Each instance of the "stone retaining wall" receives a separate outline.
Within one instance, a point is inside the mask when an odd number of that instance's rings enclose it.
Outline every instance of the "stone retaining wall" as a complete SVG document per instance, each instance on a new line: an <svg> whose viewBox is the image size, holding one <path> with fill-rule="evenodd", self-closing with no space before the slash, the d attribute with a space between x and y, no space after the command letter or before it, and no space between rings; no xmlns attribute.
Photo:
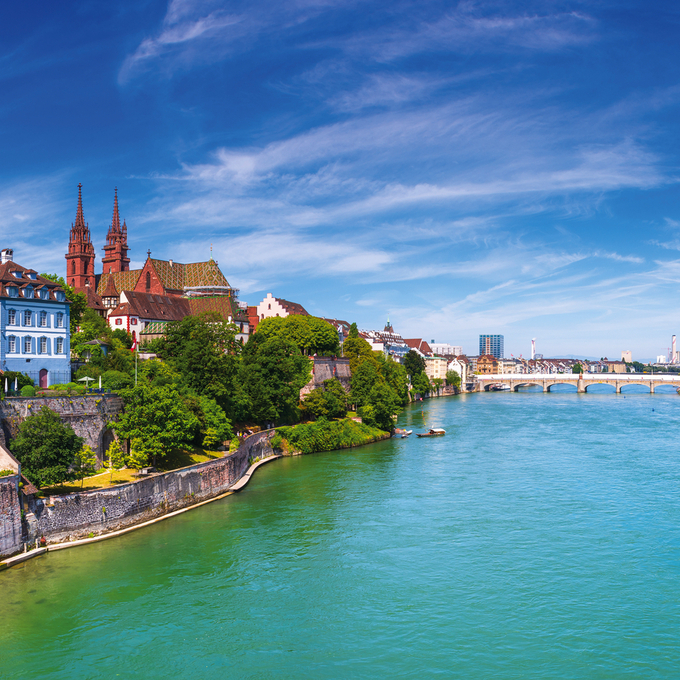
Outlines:
<svg viewBox="0 0 680 680"><path fill-rule="evenodd" d="M19 552L22 548L22 530L21 511L19 502L18 491L19 475L13 475L0 478L0 556L6 556Z"/></svg>
<svg viewBox="0 0 680 680"><path fill-rule="evenodd" d="M40 499L31 498L27 510L27 538L30 543L43 536L51 543L61 542L114 531L133 525L219 495L241 478L248 468L251 460L272 455L270 440L274 432L266 431L249 437L234 454L178 470L152 476L139 481L106 489Z"/></svg>
<svg viewBox="0 0 680 680"><path fill-rule="evenodd" d="M6 443L10 439L15 437L22 421L30 415L37 414L44 405L58 413L63 423L70 425L79 436L95 451L99 464L114 436L108 422L117 418L123 409L122 400L115 394L61 397L7 398L0 402L0 444Z"/></svg>

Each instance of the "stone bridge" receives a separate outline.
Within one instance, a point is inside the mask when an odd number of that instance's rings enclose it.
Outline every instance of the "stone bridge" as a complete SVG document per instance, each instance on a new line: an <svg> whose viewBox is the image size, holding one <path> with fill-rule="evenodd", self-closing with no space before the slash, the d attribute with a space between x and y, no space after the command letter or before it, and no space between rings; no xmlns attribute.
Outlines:
<svg viewBox="0 0 680 680"><path fill-rule="evenodd" d="M565 384L574 385L578 393L586 393L589 387L598 384L614 385L616 393L621 393L623 388L629 385L641 385L649 388L650 393L654 393L657 386L670 385L680 392L680 375L674 374L605 373L587 374L509 374L475 375L475 391L488 391L495 385L506 385L516 392L520 387L537 386L542 387L544 392L549 392L553 386Z"/></svg>

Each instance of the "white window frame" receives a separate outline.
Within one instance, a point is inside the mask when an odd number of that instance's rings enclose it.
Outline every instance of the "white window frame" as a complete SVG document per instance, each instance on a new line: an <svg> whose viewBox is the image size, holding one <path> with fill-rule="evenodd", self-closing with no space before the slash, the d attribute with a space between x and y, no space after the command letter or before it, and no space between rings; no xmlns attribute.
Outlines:
<svg viewBox="0 0 680 680"><path fill-rule="evenodd" d="M38 353L43 354L47 354L47 338L43 336L39 338Z"/></svg>
<svg viewBox="0 0 680 680"><path fill-rule="evenodd" d="M16 310L14 309L8 309L8 325L17 325L16 322Z"/></svg>
<svg viewBox="0 0 680 680"><path fill-rule="evenodd" d="M64 339L60 337L56 339L56 343L55 352L57 354L63 354L64 340Z"/></svg>
<svg viewBox="0 0 680 680"><path fill-rule="evenodd" d="M56 324L58 328L63 328L64 326L64 313L62 312L58 312L56 316Z"/></svg>
<svg viewBox="0 0 680 680"><path fill-rule="evenodd" d="M48 321L48 316L46 311L41 310L39 314L39 323L40 327L46 328L48 326L47 319Z"/></svg>
<svg viewBox="0 0 680 680"><path fill-rule="evenodd" d="M8 353L12 353L12 354L16 353L16 336L12 335L8 337Z"/></svg>
<svg viewBox="0 0 680 680"><path fill-rule="evenodd" d="M32 352L32 340L31 336L25 336L23 339L23 344L24 354L31 354Z"/></svg>
<svg viewBox="0 0 680 680"><path fill-rule="evenodd" d="M32 321L33 319L32 314L32 310L24 310L23 317L23 321L24 321L23 325L28 327L32 326Z"/></svg>

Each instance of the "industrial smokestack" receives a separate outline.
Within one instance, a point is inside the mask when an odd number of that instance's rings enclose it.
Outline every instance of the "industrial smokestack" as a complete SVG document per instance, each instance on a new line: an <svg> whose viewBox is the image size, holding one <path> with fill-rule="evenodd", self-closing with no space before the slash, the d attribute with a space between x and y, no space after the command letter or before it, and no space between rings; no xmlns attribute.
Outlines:
<svg viewBox="0 0 680 680"><path fill-rule="evenodd" d="M534 360L535 358L535 337L531 342L531 360Z"/></svg>

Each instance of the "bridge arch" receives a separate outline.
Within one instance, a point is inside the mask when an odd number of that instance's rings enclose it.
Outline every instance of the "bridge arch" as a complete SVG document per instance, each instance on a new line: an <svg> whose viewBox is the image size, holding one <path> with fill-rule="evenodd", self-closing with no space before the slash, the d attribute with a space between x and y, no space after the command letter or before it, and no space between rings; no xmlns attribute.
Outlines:
<svg viewBox="0 0 680 680"><path fill-rule="evenodd" d="M588 381L584 386L585 391L589 392L593 386L598 385L604 385L612 388L611 391L616 392L616 383L612 380L598 380L596 381ZM608 393L611 390L607 390Z"/></svg>
<svg viewBox="0 0 680 680"><path fill-rule="evenodd" d="M542 391L543 387L542 381L538 382L527 381L527 382L516 383L513 387L513 391L517 392L520 388L535 387L539 387Z"/></svg>
<svg viewBox="0 0 680 680"><path fill-rule="evenodd" d="M565 385L568 386L573 386L575 391L578 391L578 387L577 380L554 380L546 383L547 385L547 391L549 392L553 391L552 387ZM572 390L559 390L564 391L572 392Z"/></svg>
<svg viewBox="0 0 680 680"><path fill-rule="evenodd" d="M620 385L620 392L624 394L629 391L625 388L632 385L645 387L651 393L656 390L650 386L650 381L627 381ZM677 386L672 386L674 390L678 390ZM655 388L658 389L658 384Z"/></svg>

